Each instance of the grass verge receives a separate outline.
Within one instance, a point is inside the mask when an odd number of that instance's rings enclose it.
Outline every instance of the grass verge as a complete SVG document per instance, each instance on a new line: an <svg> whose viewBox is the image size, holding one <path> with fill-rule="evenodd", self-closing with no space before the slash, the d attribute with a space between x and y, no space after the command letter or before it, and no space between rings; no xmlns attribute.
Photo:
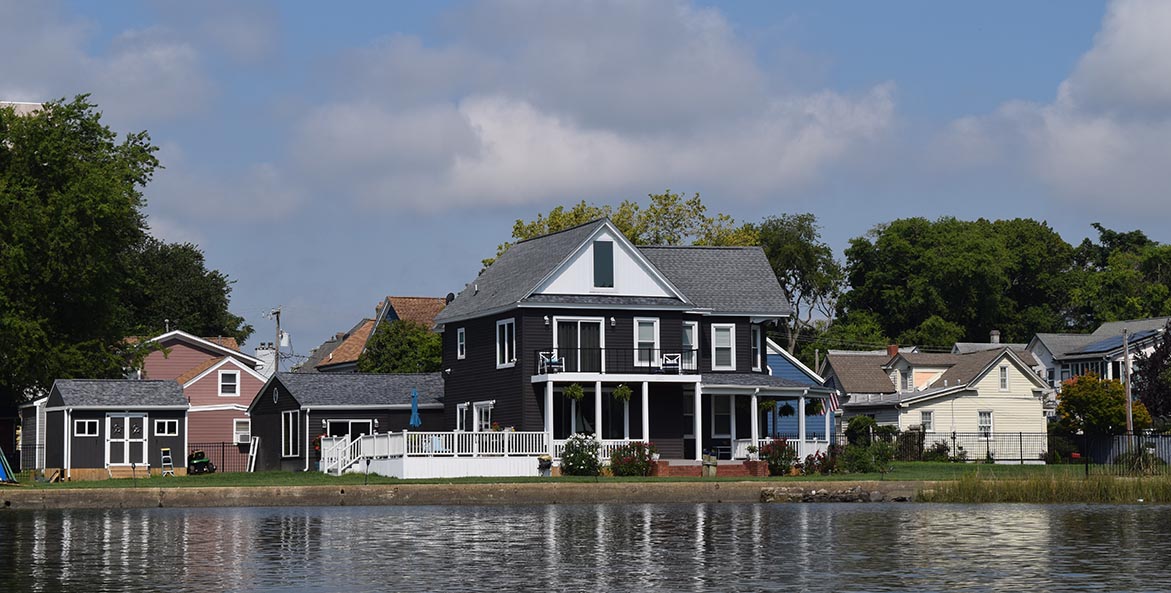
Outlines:
<svg viewBox="0 0 1171 593"><path fill-rule="evenodd" d="M1075 479L1052 476L1037 476L1021 479L991 479L977 475L969 475L953 481L940 483L929 490L921 491L916 499L921 502L972 503L1107 503L1120 504L1143 503L1171 503L1171 477L1123 477L1097 476Z"/></svg>

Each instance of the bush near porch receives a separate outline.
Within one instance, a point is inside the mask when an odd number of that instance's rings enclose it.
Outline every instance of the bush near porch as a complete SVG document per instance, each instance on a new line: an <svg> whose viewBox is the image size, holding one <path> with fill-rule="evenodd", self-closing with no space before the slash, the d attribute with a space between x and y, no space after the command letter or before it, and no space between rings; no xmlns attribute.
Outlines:
<svg viewBox="0 0 1171 593"><path fill-rule="evenodd" d="M651 476L655 463L651 458L658 451L653 443L631 442L631 443L615 448L611 454L610 461L610 469L613 476Z"/></svg>

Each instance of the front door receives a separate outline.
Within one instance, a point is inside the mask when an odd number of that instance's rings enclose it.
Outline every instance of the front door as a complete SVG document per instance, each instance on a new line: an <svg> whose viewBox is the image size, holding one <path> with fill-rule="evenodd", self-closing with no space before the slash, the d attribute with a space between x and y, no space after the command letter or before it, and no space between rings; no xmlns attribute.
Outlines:
<svg viewBox="0 0 1171 593"><path fill-rule="evenodd" d="M147 465L146 427L147 418L144 414L108 414L107 419L107 459L109 465Z"/></svg>

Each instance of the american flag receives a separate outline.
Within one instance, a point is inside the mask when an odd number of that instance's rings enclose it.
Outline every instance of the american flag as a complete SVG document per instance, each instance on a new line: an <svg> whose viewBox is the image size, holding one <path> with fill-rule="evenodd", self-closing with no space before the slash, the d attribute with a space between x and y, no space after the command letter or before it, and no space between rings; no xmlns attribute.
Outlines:
<svg viewBox="0 0 1171 593"><path fill-rule="evenodd" d="M836 390L830 392L829 401L829 408L828 412L831 413L835 411L840 407L839 404L838 394Z"/></svg>

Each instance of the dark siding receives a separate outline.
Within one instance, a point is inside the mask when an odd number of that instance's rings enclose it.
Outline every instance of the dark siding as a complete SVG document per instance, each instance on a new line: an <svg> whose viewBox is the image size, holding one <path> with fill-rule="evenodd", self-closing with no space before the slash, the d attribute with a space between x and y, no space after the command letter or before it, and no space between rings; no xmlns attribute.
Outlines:
<svg viewBox="0 0 1171 593"><path fill-rule="evenodd" d="M151 467L161 467L161 448L170 448L172 454L173 462L176 467L182 467L186 464L185 438L188 426L186 411L151 411L149 418L150 435L148 439L148 462ZM174 419L178 421L178 436L156 436L154 431L155 425L155 420L165 420Z"/></svg>
<svg viewBox="0 0 1171 593"><path fill-rule="evenodd" d="M747 319L736 317L711 317L703 319L701 324L700 351L700 372L705 373L712 373L712 325L731 323L735 324L735 343L736 371L741 373L752 372L750 323Z"/></svg>
<svg viewBox="0 0 1171 593"><path fill-rule="evenodd" d="M104 411L75 410L72 414L68 427L70 441L70 468L105 468L106 440L106 415ZM74 435L74 428L77 420L98 420L98 437L79 437Z"/></svg>
<svg viewBox="0 0 1171 593"><path fill-rule="evenodd" d="M409 427L410 410L378 410L364 409L342 410L311 410L309 412L309 425L311 441L326 433L326 428L322 426L323 421L340 420L377 420L378 426L372 429L376 433L400 432L404 430L421 431L444 431L444 411L440 409L420 409L419 413L422 424L418 429ZM321 456L320 451L312 451L311 461L320 461ZM315 465L311 464L311 470Z"/></svg>
<svg viewBox="0 0 1171 593"><path fill-rule="evenodd" d="M676 384L651 384L649 393L651 441L655 444L663 458L672 459L685 458L684 440L682 436L690 431L690 427L685 426L683 411L683 397L694 397L694 389Z"/></svg>
<svg viewBox="0 0 1171 593"><path fill-rule="evenodd" d="M49 411L46 415L45 437L46 455L46 468L64 468L64 443L65 433L63 429L64 417L64 410L60 411Z"/></svg>
<svg viewBox="0 0 1171 593"><path fill-rule="evenodd" d="M292 470L304 468L304 457L281 459L281 412L300 408L300 404L278 380L268 382L258 395L251 412L251 435L260 439L256 461L256 471L270 471L284 468ZM272 389L279 389L279 399L275 404L272 398ZM304 438L301 434L301 448L304 449ZM305 421L303 415L300 420L302 427Z"/></svg>
<svg viewBox="0 0 1171 593"><path fill-rule="evenodd" d="M532 391L524 388L531 373L531 349L525 331L526 324L519 310L505 314L453 323L445 326L443 336L443 350L444 368L452 370L445 380L445 430L455 429L456 406L466 402L496 400L492 419L506 426L514 426L519 430L536 430L523 423L523 393ZM517 318L516 335L517 363L513 368L496 369L496 320ZM456 334L459 327L465 327L467 357L458 361L456 354Z"/></svg>

